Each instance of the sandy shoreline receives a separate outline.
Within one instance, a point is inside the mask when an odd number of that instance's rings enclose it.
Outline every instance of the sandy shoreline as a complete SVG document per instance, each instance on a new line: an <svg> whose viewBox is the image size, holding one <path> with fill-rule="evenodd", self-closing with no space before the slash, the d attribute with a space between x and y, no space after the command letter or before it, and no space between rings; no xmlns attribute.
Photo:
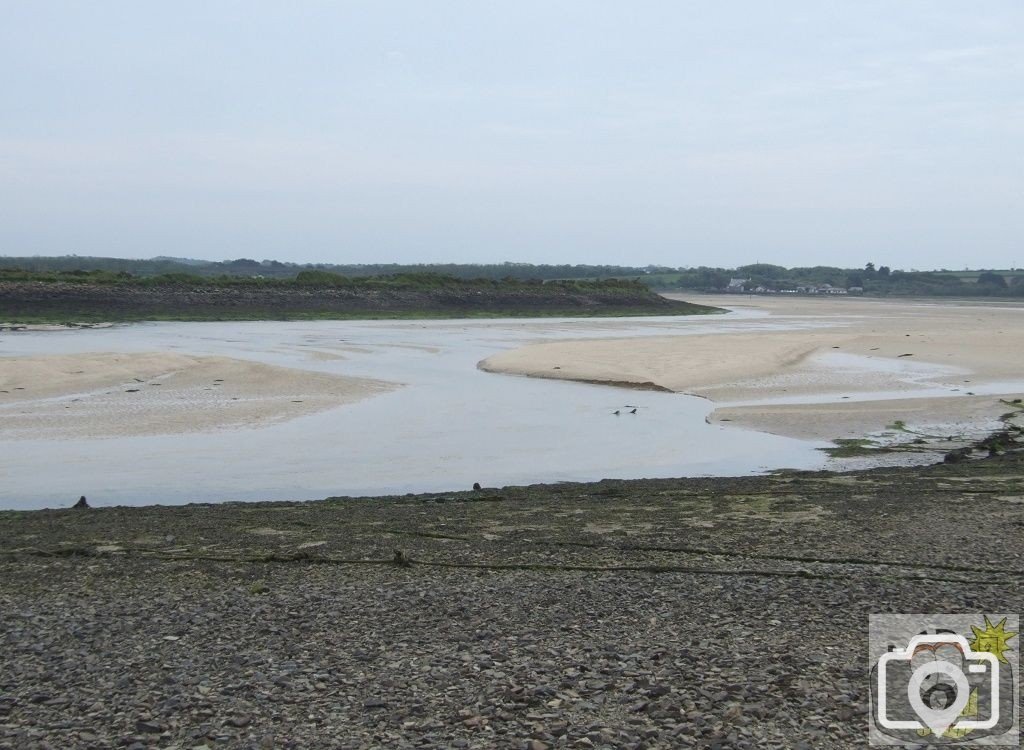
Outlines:
<svg viewBox="0 0 1024 750"><path fill-rule="evenodd" d="M711 420L791 437L820 440L860 436L879 431L897 421L950 434L992 429L1005 409L999 398L1018 398L1024 389L1024 306L1007 303L976 304L841 299L730 296L702 297L700 301L744 312L723 325L724 316L678 324L652 320L650 334L664 326L664 335L625 335L626 322L609 320L599 326L599 338L554 340L496 353L479 363L482 370L531 376L653 388L702 396L716 404ZM236 358L150 352L125 354L103 353L0 358L0 438L98 437L167 434L269 424L356 401L393 388L383 382L263 364ZM314 351L315 361L345 357L349 352Z"/></svg>
<svg viewBox="0 0 1024 750"><path fill-rule="evenodd" d="M395 388L393 384L274 366L235 358L150 352L146 353L100 353L0 358L0 437L38 439L159 435L265 425L350 403Z"/></svg>
<svg viewBox="0 0 1024 750"><path fill-rule="evenodd" d="M982 305L843 299L801 299L724 296L699 298L702 303L756 311L770 316L745 318L731 331L667 336L547 342L497 354L479 363L487 371L592 382L651 383L670 390L707 397L719 406L711 418L792 437L823 439L854 436L882 430L896 419L923 426L942 425L955 428L992 425L1002 411L999 397L1020 397L1024 381L1024 307L1010 303ZM801 327L779 331L778 324Z"/></svg>

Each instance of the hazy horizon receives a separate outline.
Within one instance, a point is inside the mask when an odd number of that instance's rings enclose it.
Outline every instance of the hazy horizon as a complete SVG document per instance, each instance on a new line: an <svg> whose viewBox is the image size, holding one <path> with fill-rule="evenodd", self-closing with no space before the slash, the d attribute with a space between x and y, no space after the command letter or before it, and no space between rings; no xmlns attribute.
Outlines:
<svg viewBox="0 0 1024 750"><path fill-rule="evenodd" d="M700 4L691 2L515 4L382 2L371 4L308 2L292 8L270 2L183 2L168 7L118 1L95 5L45 1L6 5L0 36L0 202L0 254L272 259L304 263L516 262L729 267L753 263L861 267L867 262L899 268L1014 268L1024 266L1024 34L1024 4L1004 0L973 6L942 0Z"/></svg>
<svg viewBox="0 0 1024 750"><path fill-rule="evenodd" d="M468 260L464 261L444 260L422 260L400 261L383 259L373 260L313 260L249 257L217 258L197 258L180 255L158 255L143 257L132 255L97 255L38 253L31 255L19 255L11 253L0 253L0 258L28 257L33 258L85 257L115 258L121 260L137 260L141 261L164 260L188 263L228 263L235 260L254 260L263 263L276 261L296 265L423 265L499 265L507 263L513 265L620 265L633 268L666 267L677 269L682 268L715 267L727 270L757 264L780 265L787 268L823 266L832 266L836 264L815 262L787 265L767 260L756 260L749 263L737 263L729 265L717 265L713 263L700 263L676 265L667 265L663 263L631 262L604 262L544 260L535 263L515 260ZM1019 270L1016 266L973 265L968 264L955 266L889 266L891 270L907 270L911 272L971 272L1009 270ZM851 270L862 268L866 263L835 266ZM877 266L886 264L865 261Z"/></svg>

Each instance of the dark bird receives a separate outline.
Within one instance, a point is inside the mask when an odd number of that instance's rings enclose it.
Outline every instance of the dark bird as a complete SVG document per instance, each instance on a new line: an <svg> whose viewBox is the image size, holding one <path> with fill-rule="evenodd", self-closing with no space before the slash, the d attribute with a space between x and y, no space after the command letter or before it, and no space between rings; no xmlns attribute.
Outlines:
<svg viewBox="0 0 1024 750"><path fill-rule="evenodd" d="M479 482L474 482L473 487L474 492L475 491L479 491L483 489L482 488Z"/></svg>
<svg viewBox="0 0 1024 750"><path fill-rule="evenodd" d="M85 496L81 496L72 508L76 509L89 509L90 507Z"/></svg>
<svg viewBox="0 0 1024 750"><path fill-rule="evenodd" d="M636 414L637 412L637 408L635 407L631 409L630 413L632 414Z"/></svg>
<svg viewBox="0 0 1024 750"><path fill-rule="evenodd" d="M616 410L612 413L617 416L620 415L620 410Z"/></svg>

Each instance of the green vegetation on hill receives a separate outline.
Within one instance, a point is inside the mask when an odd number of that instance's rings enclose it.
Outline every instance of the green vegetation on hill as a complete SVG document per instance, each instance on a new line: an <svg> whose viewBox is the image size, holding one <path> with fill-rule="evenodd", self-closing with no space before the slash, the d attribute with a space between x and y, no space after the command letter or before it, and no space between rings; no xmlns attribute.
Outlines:
<svg viewBox="0 0 1024 750"><path fill-rule="evenodd" d="M215 262L176 258L132 259L74 256L56 257L0 257L0 279L87 281L91 283L174 283L198 285L207 283L252 285L291 282L309 286L352 287L362 281L375 284L443 287L460 281L476 283L515 282L536 284L554 281L636 280L655 290L723 291L736 278L745 282L744 291L764 290L776 292L806 290L827 285L873 296L1024 297L1024 270L904 271L870 263L859 269L822 266L788 268L763 262L734 268L590 265L504 263L494 264L296 264L270 260L258 261L245 258Z"/></svg>
<svg viewBox="0 0 1024 750"><path fill-rule="evenodd" d="M400 274L355 279L323 270L303 270L293 278L277 279L258 276L206 276L177 272L139 278L122 271L32 271L9 269L0 271L0 321L22 323L150 320L321 319L371 318L685 315L717 312L715 308L666 299L636 280L521 280L460 279L436 273Z"/></svg>
<svg viewBox="0 0 1024 750"><path fill-rule="evenodd" d="M82 284L141 287L171 287L176 286L213 287L232 286L256 288L264 287L281 289L298 288L393 289L425 290L438 289L517 289L525 287L544 287L549 290L620 292L646 294L650 290L647 285L636 279L561 279L551 280L506 278L502 279L478 278L465 279L432 272L406 273L364 277L350 277L324 270L304 270L290 278L270 278L259 276L207 276L179 271L148 276L135 276L125 271L85 270L63 271L36 271L0 268L0 281Z"/></svg>

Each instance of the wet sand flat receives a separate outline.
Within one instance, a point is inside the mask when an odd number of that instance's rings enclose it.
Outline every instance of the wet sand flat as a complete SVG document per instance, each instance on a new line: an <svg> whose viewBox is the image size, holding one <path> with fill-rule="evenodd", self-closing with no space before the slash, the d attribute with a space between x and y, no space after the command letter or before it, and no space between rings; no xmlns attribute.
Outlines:
<svg viewBox="0 0 1024 750"><path fill-rule="evenodd" d="M915 324L956 329L935 320L935 306L837 300L777 301L791 307L771 311L766 301L734 299L734 314L644 319L360 322L152 323L93 330L5 332L2 337L0 412L0 507L48 507L85 494L102 504L207 500L307 499L332 494L392 494L494 484L663 476L734 475L784 468L819 469L828 459L818 449L837 437L857 437L895 421L946 421L928 435L965 435L969 441L999 427L1001 383L962 372L962 367L919 359L925 344L909 337L855 354L859 328L886 326L922 332ZM529 351L608 352L604 378L656 382L715 399L486 373L476 365ZM1006 351L973 349L988 358L990 377L1012 378L1019 368L1018 328L1002 327ZM678 375L702 356L693 374L720 368L698 391ZM1020 309L953 309L968 340L967 314L1008 316ZM886 462L934 460L935 454L887 453ZM592 358L573 375L599 380ZM182 464L190 467L195 483L185 486L178 481ZM572 363L560 355L553 376L571 371ZM59 453L61 471L49 471Z"/></svg>
<svg viewBox="0 0 1024 750"><path fill-rule="evenodd" d="M725 296L700 298L710 304L766 314L789 330L768 330L762 318L747 318L749 327L686 335L547 342L497 354L480 363L484 370L540 377L645 384L710 398L719 408L712 417L791 436L826 439L880 429L892 421L894 408L932 422L959 421L987 422L999 414L998 398L1019 396L1024 384L1024 306L1011 303L974 304L869 300ZM856 407L823 407L855 400ZM918 402L911 408L894 400Z"/></svg>
<svg viewBox="0 0 1024 750"><path fill-rule="evenodd" d="M188 355L162 352L135 353L90 353L0 358L0 436L42 438L98 437L161 435L262 425L314 413L390 390L397 386L369 379L338 376L225 357Z"/></svg>

